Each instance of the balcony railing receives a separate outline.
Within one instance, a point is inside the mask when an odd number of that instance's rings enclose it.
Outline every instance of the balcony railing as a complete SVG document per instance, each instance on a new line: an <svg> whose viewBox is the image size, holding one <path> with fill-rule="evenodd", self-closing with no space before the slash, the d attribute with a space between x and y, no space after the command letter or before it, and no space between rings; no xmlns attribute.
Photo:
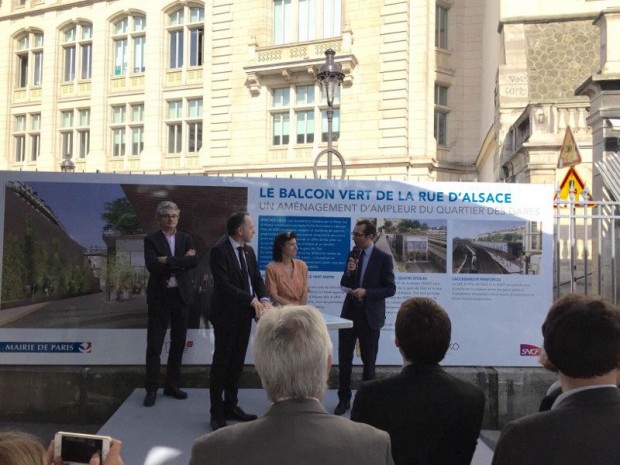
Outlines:
<svg viewBox="0 0 620 465"><path fill-rule="evenodd" d="M568 125L577 138L581 134L587 134L591 131L587 124L586 120L589 110L589 102L573 102L569 103L535 103L529 104L508 131L504 140L503 158L507 159L521 150L526 142L533 144L561 144L566 129Z"/></svg>

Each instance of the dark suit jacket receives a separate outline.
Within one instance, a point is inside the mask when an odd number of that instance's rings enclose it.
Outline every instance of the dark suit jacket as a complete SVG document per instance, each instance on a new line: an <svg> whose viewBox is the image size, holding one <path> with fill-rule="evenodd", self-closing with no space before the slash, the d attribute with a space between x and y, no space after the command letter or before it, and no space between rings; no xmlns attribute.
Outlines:
<svg viewBox="0 0 620 465"><path fill-rule="evenodd" d="M528 465L532 464L557 465L610 465L620 463L620 389L610 387L592 389L575 393L564 399L552 410L530 415L507 424L503 429L496 448L492 465Z"/></svg>
<svg viewBox="0 0 620 465"><path fill-rule="evenodd" d="M328 414L317 399L296 400L292 399L275 403L263 417L252 422L236 424L201 437L196 440L191 452L190 465L237 465L241 464L264 465L288 464L301 465L389 465L393 463L391 455L389 438L387 434L369 426L354 423L345 418Z"/></svg>
<svg viewBox="0 0 620 465"><path fill-rule="evenodd" d="M366 423L388 432L391 438L394 461L396 465L456 465L469 464L474 454L482 422L485 401L483 393L478 387L449 375L438 365L423 366L407 365L398 375L362 383L355 397L351 413L352 420Z"/></svg>
<svg viewBox="0 0 620 465"><path fill-rule="evenodd" d="M242 273L237 256L237 250L234 250L228 237L212 248L210 255L210 267L214 282L214 286L212 298L210 320L215 324L227 321L233 321L239 318L251 317L255 316L251 303L254 296L244 290ZM267 297L264 282L258 268L255 252L251 247L246 245L244 248L246 261L254 293L260 299Z"/></svg>
<svg viewBox="0 0 620 465"><path fill-rule="evenodd" d="M370 256L364 276L360 287L366 289L366 296L364 299L366 315L369 325L372 329L379 329L385 325L385 299L394 295L396 291L393 268L393 261L391 256L380 250L375 245ZM343 306L340 317L348 319L352 319L358 306L355 298L351 294L347 294ZM356 274L348 274L345 266L345 271L342 276L340 284L343 286L354 289L357 287L356 282Z"/></svg>
<svg viewBox="0 0 620 465"><path fill-rule="evenodd" d="M144 251L145 263L150 274L147 286L147 304L156 304L163 301L163 294L167 286L167 282L171 275L175 274L181 296L186 306L194 302L194 275L191 269L197 266L198 256L184 256L189 249L196 249L191 235L183 232L177 231L175 235L175 253L173 257L163 231L160 230L144 238ZM162 264L156 259L160 256L167 256L166 264Z"/></svg>

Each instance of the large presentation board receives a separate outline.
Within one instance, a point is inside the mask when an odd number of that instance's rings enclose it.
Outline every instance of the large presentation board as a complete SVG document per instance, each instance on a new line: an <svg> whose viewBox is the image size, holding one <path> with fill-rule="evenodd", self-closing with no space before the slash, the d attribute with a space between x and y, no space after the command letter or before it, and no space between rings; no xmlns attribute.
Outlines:
<svg viewBox="0 0 620 465"><path fill-rule="evenodd" d="M294 231L298 234L299 257L309 265L309 302L326 314L339 315L344 296L339 283L351 246L351 231L357 219L375 220L378 230L375 246L393 255L397 293L387 301L387 320L381 336L377 364L398 365L402 362L394 343L394 323L399 304L410 296L426 296L435 299L447 310L452 321L452 341L444 365L534 366L541 342L540 326L552 301L552 271L553 197L552 186L479 183L409 183L386 181L350 181L89 174L1 172L0 209L2 256L0 327L0 364L51 364L104 365L144 363L147 313L145 287L148 274L144 267L143 237L159 227L154 215L156 204L162 200L176 201L181 210L179 229L193 234L201 261L196 271L196 304L192 307L184 364L210 364L214 338L207 322L212 281L208 267L209 248L224 237L226 219L235 211L248 210L258 227L253 242L262 272L271 258L273 238L279 232ZM335 347L338 332L332 331Z"/></svg>

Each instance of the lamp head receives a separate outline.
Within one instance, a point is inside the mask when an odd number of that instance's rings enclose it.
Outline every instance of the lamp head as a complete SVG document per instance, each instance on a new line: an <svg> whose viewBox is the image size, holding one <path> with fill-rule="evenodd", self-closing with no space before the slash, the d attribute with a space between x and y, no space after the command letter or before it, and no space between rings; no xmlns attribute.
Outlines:
<svg viewBox="0 0 620 465"><path fill-rule="evenodd" d="M344 76L341 65L334 61L335 52L331 49L325 50L326 59L325 63L321 66L317 75L316 76L317 80L321 83L323 92L326 98L328 106L331 107L333 103L335 92L338 86L343 82Z"/></svg>
<svg viewBox="0 0 620 465"><path fill-rule="evenodd" d="M75 165L72 161L69 155L67 154L62 162L61 161L60 167L62 172L74 172L75 170Z"/></svg>

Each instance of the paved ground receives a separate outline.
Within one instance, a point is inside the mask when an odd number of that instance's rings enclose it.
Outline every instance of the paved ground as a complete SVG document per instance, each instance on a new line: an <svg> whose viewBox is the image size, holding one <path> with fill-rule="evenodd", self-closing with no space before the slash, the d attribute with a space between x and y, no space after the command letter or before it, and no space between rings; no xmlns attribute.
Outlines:
<svg viewBox="0 0 620 465"><path fill-rule="evenodd" d="M145 296L133 296L129 299L124 301L108 301L104 293L98 293L7 309L0 310L0 327L7 328L70 328L121 329L146 328L148 314Z"/></svg>

